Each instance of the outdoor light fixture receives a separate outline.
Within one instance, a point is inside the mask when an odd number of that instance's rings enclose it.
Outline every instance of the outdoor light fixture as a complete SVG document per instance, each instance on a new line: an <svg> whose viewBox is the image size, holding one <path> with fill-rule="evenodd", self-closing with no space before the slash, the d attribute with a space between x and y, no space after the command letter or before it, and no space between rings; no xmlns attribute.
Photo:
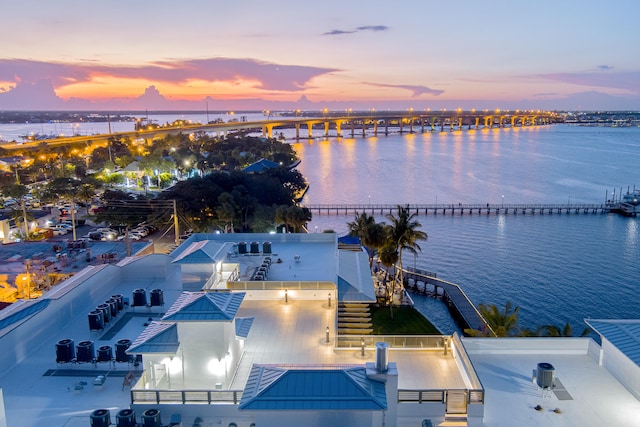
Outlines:
<svg viewBox="0 0 640 427"><path fill-rule="evenodd" d="M329 337L330 329L329 331L329 326L327 326L326 329L326 343L329 343L330 341Z"/></svg>
<svg viewBox="0 0 640 427"><path fill-rule="evenodd" d="M328 307L331 307L331 293L329 293L328 296Z"/></svg>
<svg viewBox="0 0 640 427"><path fill-rule="evenodd" d="M285 303L288 303L288 291L289 290L285 289L285 294L284 292L285 298Z"/></svg>

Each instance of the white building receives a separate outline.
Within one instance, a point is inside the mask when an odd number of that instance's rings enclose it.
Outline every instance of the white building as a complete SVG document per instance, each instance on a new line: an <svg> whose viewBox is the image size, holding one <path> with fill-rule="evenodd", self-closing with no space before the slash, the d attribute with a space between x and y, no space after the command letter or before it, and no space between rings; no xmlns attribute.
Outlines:
<svg viewBox="0 0 640 427"><path fill-rule="evenodd" d="M475 339L452 337L347 335L357 327L344 322L342 307L360 307L376 299L365 253L338 249L335 234L267 234L194 235L170 255L157 254L125 259L118 264L88 267L35 301L21 301L0 312L0 385L1 389L0 426L32 426L69 427L112 424L127 427L135 420L143 425L224 426L455 426L538 426L634 425L640 417L637 354L630 357L625 345L637 351L638 327L627 327L617 340L604 332L606 321L591 324L603 337L602 347L589 338ZM95 320L98 305L113 315L103 327L90 328L88 317ZM113 296L122 295L128 304L122 311L113 307ZM96 352L87 354L90 342Z"/></svg>

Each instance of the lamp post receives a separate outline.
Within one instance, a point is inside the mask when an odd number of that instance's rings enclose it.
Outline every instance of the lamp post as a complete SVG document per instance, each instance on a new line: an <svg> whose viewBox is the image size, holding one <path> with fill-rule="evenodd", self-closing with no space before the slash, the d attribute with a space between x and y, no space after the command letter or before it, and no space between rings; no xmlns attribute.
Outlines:
<svg viewBox="0 0 640 427"><path fill-rule="evenodd" d="M504 195L502 195L502 208L504 208Z"/></svg>

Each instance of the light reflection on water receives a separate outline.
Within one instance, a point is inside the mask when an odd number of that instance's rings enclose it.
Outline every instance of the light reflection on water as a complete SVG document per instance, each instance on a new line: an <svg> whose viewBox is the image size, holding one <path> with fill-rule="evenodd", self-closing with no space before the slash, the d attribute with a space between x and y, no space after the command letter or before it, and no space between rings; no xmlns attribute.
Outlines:
<svg viewBox="0 0 640 427"><path fill-rule="evenodd" d="M640 183L637 165L640 158L640 129L588 128L556 126L534 128L450 132L404 136L396 135L323 141L321 151L317 142L302 142L300 170L311 183L305 203L367 203L371 194L371 203L457 203L502 203L529 203L602 203L613 188ZM422 215L418 218L430 237L417 261L418 267L437 272L440 278L460 284L474 303L495 303L501 306L508 300L521 307L520 318L523 327L570 322L576 332L583 330L585 318L639 318L640 254L638 219L596 214L494 215ZM343 235L347 232L346 223L353 220L353 215L315 214L310 229L332 229ZM376 221L386 221L384 215L376 214Z"/></svg>

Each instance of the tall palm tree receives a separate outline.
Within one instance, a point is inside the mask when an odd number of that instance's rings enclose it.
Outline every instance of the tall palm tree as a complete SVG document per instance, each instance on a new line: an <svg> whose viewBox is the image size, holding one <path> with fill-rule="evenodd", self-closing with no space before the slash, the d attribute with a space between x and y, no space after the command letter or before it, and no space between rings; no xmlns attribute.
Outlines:
<svg viewBox="0 0 640 427"><path fill-rule="evenodd" d="M388 276L389 270L397 265L398 261L398 252L394 245L386 244L380 249L379 256L380 261L385 268L384 282L385 292L385 303L389 305L391 316L393 319L393 293L395 286L395 280L390 280Z"/></svg>
<svg viewBox="0 0 640 427"><path fill-rule="evenodd" d="M85 203L86 207L86 214L89 215L89 211L91 204L91 202L95 197L97 193L96 188L97 180L96 183L83 183L78 190L77 197Z"/></svg>
<svg viewBox="0 0 640 427"><path fill-rule="evenodd" d="M354 221L347 224L349 228L349 234L350 234L359 238L362 244L366 249L369 256L369 266L372 267L374 255L385 244L386 238L384 223L376 223L375 218L365 212L360 214L356 214Z"/></svg>
<svg viewBox="0 0 640 427"><path fill-rule="evenodd" d="M403 251L407 251L415 255L422 250L418 242L428 240L428 234L419 229L421 225L415 218L417 213L411 213L409 207L397 205L397 216L388 213L387 218L390 222L388 226L388 244L394 247L398 253L398 267L396 271L395 279L402 287L403 281L402 255Z"/></svg>
<svg viewBox="0 0 640 427"><path fill-rule="evenodd" d="M19 229L21 225L24 227L24 231L25 235L24 239L29 240L28 223L29 220L25 204L25 197L28 192L28 188L24 185L17 183L4 189L3 192L6 196L14 198L20 200L20 210L14 210L13 217L14 215L15 223ZM29 215L31 218L32 220L32 215Z"/></svg>
<svg viewBox="0 0 640 427"><path fill-rule="evenodd" d="M21 200L20 207L12 209L11 214L11 219L13 219L17 229L20 230L20 233L24 233L24 240L29 240L30 236L28 224L36 219L31 212L26 210L23 199Z"/></svg>

